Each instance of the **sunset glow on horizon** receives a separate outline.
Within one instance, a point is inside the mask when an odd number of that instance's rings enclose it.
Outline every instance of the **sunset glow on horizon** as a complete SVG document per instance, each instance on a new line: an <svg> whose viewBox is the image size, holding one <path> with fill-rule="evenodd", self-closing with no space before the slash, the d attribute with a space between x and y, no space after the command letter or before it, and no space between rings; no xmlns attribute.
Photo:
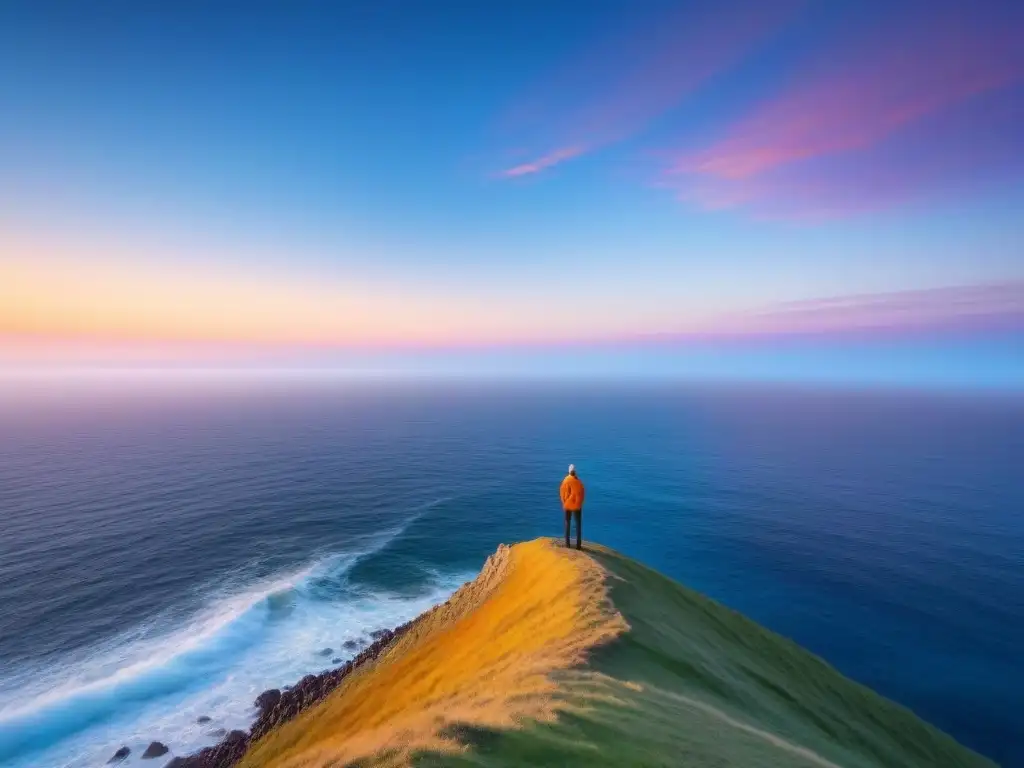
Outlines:
<svg viewBox="0 0 1024 768"><path fill-rule="evenodd" d="M496 353L548 370L547 355L614 350L623 372L696 349L734 355L796 340L839 350L858 345L954 346L1004 379L1024 336L1024 64L1024 12L1014 2L819 4L777 0L758 4L608 5L587 14L530 6L363 14L340 3L323 16L304 9L151 9L116 3L85 16L70 7L0 9L0 366L263 361L273 365L331 361L348 354L477 355L482 369Z"/></svg>

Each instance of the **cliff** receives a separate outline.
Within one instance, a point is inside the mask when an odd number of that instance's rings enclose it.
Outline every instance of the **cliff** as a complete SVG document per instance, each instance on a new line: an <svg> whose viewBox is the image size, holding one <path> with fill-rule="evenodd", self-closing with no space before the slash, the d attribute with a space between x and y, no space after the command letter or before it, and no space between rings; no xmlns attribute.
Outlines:
<svg viewBox="0 0 1024 768"><path fill-rule="evenodd" d="M479 766L563 765L584 766L786 766L816 768L887 766L993 766L905 709L844 677L819 658L740 615L611 550L593 545L583 552L568 550L547 539L498 548L476 580L381 644L375 653L339 677L334 688L255 733L238 764L248 768L364 765Z"/></svg>

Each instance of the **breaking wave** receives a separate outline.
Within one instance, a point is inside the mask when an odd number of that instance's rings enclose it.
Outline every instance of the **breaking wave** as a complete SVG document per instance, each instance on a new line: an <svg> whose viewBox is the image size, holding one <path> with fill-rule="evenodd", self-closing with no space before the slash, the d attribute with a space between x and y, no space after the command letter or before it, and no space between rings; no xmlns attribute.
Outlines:
<svg viewBox="0 0 1024 768"><path fill-rule="evenodd" d="M470 574L435 575L413 593L398 594L367 589L348 578L354 565L380 551L403 532L399 529L359 552L328 554L295 571L245 583L244 575L236 578L235 584L212 589L199 612L164 625L163 631L140 628L91 650L87 658L61 661L46 668L23 669L0 680L0 765L21 768L51 766L74 768L104 764L121 745L130 747L132 754L125 764L133 764L153 739L169 745L172 755L183 755L219 741L225 730L248 727L255 715L253 700L264 689L283 686L351 658L367 643L372 630L399 625L447 598Z"/></svg>

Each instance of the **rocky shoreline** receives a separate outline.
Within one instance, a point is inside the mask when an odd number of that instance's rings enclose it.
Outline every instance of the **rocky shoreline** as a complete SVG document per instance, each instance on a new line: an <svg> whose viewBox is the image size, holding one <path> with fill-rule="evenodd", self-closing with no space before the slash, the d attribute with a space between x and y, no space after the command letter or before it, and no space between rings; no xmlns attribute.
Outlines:
<svg viewBox="0 0 1024 768"><path fill-rule="evenodd" d="M216 745L205 748L189 756L177 757L166 763L165 768L230 768L239 762L251 744L273 729L290 720L322 700L340 685L349 674L367 663L375 660L413 625L415 620L391 630L379 630L372 633L373 642L351 660L340 666L316 675L308 675L289 688L283 690L271 689L260 694L254 703L260 712L248 732L240 730L231 731ZM119 752L111 762L116 762L128 756Z"/></svg>

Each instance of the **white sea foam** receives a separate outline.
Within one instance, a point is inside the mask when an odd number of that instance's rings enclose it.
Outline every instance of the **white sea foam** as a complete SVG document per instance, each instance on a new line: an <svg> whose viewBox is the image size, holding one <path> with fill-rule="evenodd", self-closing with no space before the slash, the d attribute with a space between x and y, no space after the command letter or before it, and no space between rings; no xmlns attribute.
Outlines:
<svg viewBox="0 0 1024 768"><path fill-rule="evenodd" d="M68 768L101 765L123 744L133 751L126 765L136 764L149 741L162 740L178 756L218 741L217 729L247 728L256 713L251 702L264 689L285 685L334 665L332 658L350 659L357 651L343 648L346 641L365 643L371 630L399 625L446 598L468 576L437 578L430 587L413 596L367 592L348 587L327 596L320 587L325 579L339 584L364 552L322 557L307 567L233 591L220 591L210 597L205 608L172 631L157 635L139 630L107 644L88 658L47 670L31 670L6 679L0 692L0 765L15 768L62 766ZM199 715L211 718L209 724L197 724Z"/></svg>

